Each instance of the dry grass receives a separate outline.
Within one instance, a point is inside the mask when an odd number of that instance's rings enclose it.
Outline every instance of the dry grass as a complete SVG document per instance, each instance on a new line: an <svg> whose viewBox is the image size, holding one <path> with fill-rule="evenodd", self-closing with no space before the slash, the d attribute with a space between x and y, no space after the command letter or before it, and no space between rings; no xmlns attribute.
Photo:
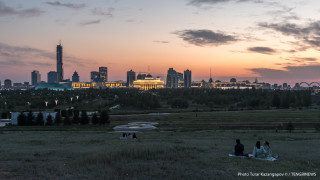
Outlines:
<svg viewBox="0 0 320 180"><path fill-rule="evenodd" d="M118 139L121 134L105 132L95 132L81 131L77 132L65 131L3 131L0 135L0 177L7 179L211 179L215 177L221 179L230 179L237 178L237 172L320 172L320 155L318 151L320 147L319 143L320 133L276 133L260 131L206 131L184 132L152 132L138 133L138 141L122 140ZM271 144L272 150L281 156L279 161L275 162L230 158L226 156L233 147L236 138L240 138L245 146L245 151L251 151L256 140L268 140Z"/></svg>

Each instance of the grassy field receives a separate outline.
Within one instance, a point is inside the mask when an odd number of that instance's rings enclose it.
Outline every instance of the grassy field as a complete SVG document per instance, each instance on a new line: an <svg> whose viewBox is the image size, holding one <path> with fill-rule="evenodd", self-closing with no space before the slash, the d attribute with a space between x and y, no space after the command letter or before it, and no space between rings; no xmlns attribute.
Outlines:
<svg viewBox="0 0 320 180"><path fill-rule="evenodd" d="M306 111L278 110L267 111L204 112L196 114L192 113L182 113L162 115L148 115L114 116L111 125L104 127L99 126L19 127L6 127L0 128L0 179L144 179L244 179L244 177L239 177L237 173L280 173L303 172L316 172L318 179L320 171L320 133L312 129L295 130L292 134L284 130L277 133L272 130L216 130L214 123L276 123L290 121L295 122L319 122L319 112L311 110ZM245 147L245 151L251 153L254 145L257 140L263 141L268 140L274 153L279 154L281 158L275 162L264 161L251 159L243 159L231 158L226 155L232 151L236 138L240 138ZM112 131L112 127L119 124L125 124L134 121L158 121L159 125L157 130L148 132L138 133L138 140L119 140L120 134ZM292 179L291 175L282 179Z"/></svg>

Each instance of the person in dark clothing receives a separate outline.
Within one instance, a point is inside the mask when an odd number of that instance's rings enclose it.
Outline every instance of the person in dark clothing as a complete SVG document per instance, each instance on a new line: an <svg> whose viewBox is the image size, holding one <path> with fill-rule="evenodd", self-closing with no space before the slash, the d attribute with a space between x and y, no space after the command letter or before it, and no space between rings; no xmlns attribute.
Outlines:
<svg viewBox="0 0 320 180"><path fill-rule="evenodd" d="M234 154L237 156L243 156L244 155L243 150L244 152L244 145L240 143L240 139L236 139L236 144L234 150Z"/></svg>

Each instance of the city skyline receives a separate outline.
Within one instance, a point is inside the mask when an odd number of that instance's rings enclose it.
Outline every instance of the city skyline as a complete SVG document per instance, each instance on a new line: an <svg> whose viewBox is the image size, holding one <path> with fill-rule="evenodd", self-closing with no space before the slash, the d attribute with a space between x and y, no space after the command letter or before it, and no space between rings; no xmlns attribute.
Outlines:
<svg viewBox="0 0 320 180"><path fill-rule="evenodd" d="M14 82L31 82L30 73L34 70L38 70L42 76L42 80L46 80L48 72L56 70L56 56L55 47L61 39L63 47L63 53L64 79L72 79L73 72L77 71L82 81L90 82L90 72L95 70L99 67L108 67L108 80L112 81L121 80L126 80L126 73L131 69L137 73L145 72L149 65L153 75L166 77L166 73L169 68L174 68L178 73L188 69L192 70L192 79L209 81L210 75L210 69L214 81L218 79L226 82L234 76L238 80L248 80L253 81L257 77L260 82L279 83L287 82L291 84L304 81L308 82L319 81L318 73L320 69L319 56L319 26L320 22L317 17L320 13L320 1L292 1L276 2L269 0L253 1L228 0L224 1L214 0L184 0L153 2L142 0L132 2L127 0L117 1L40 1L31 0L27 2L0 0L0 21L2 38L0 42L0 74L2 83L6 79L10 79Z"/></svg>

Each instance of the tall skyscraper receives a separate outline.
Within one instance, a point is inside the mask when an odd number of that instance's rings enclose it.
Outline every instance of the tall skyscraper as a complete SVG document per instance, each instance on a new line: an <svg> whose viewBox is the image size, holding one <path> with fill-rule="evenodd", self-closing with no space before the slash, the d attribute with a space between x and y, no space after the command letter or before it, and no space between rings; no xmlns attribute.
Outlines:
<svg viewBox="0 0 320 180"><path fill-rule="evenodd" d="M58 73L54 71L50 71L50 73L49 71L47 76L48 80L48 83L57 83L58 81Z"/></svg>
<svg viewBox="0 0 320 180"><path fill-rule="evenodd" d="M4 82L4 89L7 89L12 88L12 81L10 79L6 79Z"/></svg>
<svg viewBox="0 0 320 180"><path fill-rule="evenodd" d="M108 80L108 68L106 67L99 67L99 70L100 82L102 82L106 83Z"/></svg>
<svg viewBox="0 0 320 180"><path fill-rule="evenodd" d="M174 69L173 71L173 68L169 68L167 75L166 87L169 88L177 88L178 86L178 78L177 73Z"/></svg>
<svg viewBox="0 0 320 180"><path fill-rule="evenodd" d="M91 79L90 77L91 81L92 82L100 82L100 73L96 71L92 71L90 75Z"/></svg>
<svg viewBox="0 0 320 180"><path fill-rule="evenodd" d="M78 73L75 71L72 77L72 82L79 82L80 80Z"/></svg>
<svg viewBox="0 0 320 180"><path fill-rule="evenodd" d="M190 88L191 86L191 79L192 81L191 76L191 71L187 69L188 70L184 71L184 87L186 88Z"/></svg>
<svg viewBox="0 0 320 180"><path fill-rule="evenodd" d="M63 49L61 45L61 41L59 45L58 44L56 49L57 53L57 70L58 78L58 82L62 82L64 78L63 65Z"/></svg>
<svg viewBox="0 0 320 180"><path fill-rule="evenodd" d="M133 81L135 81L136 80L135 75L136 77L136 73L133 71L131 70L127 72L127 87L133 87Z"/></svg>
<svg viewBox="0 0 320 180"><path fill-rule="evenodd" d="M39 71L35 70L32 72L31 73L31 84L34 86L38 84L41 80L41 73L40 75Z"/></svg>

